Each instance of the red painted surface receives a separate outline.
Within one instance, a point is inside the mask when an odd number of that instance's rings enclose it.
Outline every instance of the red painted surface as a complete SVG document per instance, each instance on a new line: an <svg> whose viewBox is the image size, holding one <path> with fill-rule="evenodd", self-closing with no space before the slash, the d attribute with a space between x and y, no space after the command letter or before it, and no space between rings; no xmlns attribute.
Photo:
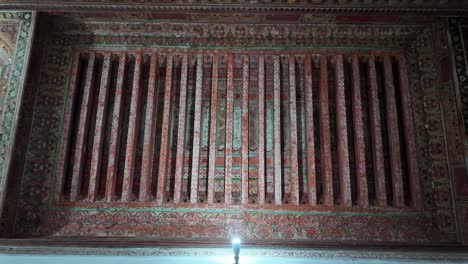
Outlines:
<svg viewBox="0 0 468 264"><path fill-rule="evenodd" d="M69 158L71 126L66 125L62 129L62 135L66 135L61 139L60 152L65 155L60 155L58 161L58 167L59 168L57 175L56 187L54 191L54 195L55 199L60 199L63 192L65 179L67 172L70 168L67 164ZM70 73L70 81L69 90L67 96L67 102L74 102L76 97L76 91L78 84L78 71L80 67L80 53L78 52L74 55L73 62L73 67ZM74 110L77 111L74 107L73 103L68 103L65 110L64 115L64 124L70 124L72 117L72 113Z"/></svg>
<svg viewBox="0 0 468 264"><path fill-rule="evenodd" d="M231 206L262 206L270 202L282 208L307 206L311 207L366 208L370 205L386 209L387 190L383 168L383 148L386 143L393 157L401 157L389 143L399 144L401 139L393 135L388 143L382 139L382 123L398 132L395 97L401 98L403 116L407 114L405 94L407 89L404 78L394 79L389 65L384 64L386 71L378 77L384 78L387 88L385 104L393 103L394 107L387 107L386 115L394 119L381 120L381 104L384 99L378 97L377 73L374 58L355 54L295 54L291 52L286 56L263 52L237 53L180 54L173 50L153 52L129 51L128 56L136 55L134 64L126 64L126 53L118 53L119 60L115 93L109 95L106 89L110 72L110 53L104 52L104 70L101 76L100 104L85 109L96 114L96 124L90 132L93 137L94 158L102 158L102 137L105 129L110 134L107 167L92 159L90 172L81 172L79 182L89 176L89 206L98 206L96 199L100 174L106 175L105 200L109 206L125 206L146 208L150 206L192 206L203 204L224 208ZM370 127L366 128L363 115L362 89L360 60L368 73L368 106ZM403 187L401 183L404 176L413 184L413 176L400 173L391 175L393 197L400 197L395 186ZM112 119L105 122L106 96L113 97ZM116 158L121 147L126 151L124 167L119 168ZM127 121L129 125L126 141L119 136ZM86 202L80 195L63 206ZM404 140L409 141L406 124L408 117L403 117ZM407 199L417 199L416 187L410 186L411 192ZM142 96L147 96L145 111L141 114L138 104L144 103ZM84 89L95 85L89 78L82 81ZM132 84L129 93L121 93L125 83ZM375 186L368 186L369 173L373 173ZM412 155L403 155L410 170ZM375 194L376 201L369 201L369 187ZM405 207L403 195L394 207ZM373 158L366 160L366 149L372 149ZM351 136L348 132L353 134L354 148L349 150ZM365 141L365 128L371 139L371 144ZM382 53L377 59L396 57ZM134 189L133 174L140 176ZM333 182L333 168L337 169L337 180ZM398 77L406 70L398 66ZM370 162L374 171L365 170ZM123 174L123 180L118 180L118 171ZM320 59L314 67L313 56ZM396 80L402 89L395 90ZM117 203L112 202L119 196L123 198ZM64 197L73 191L65 189ZM334 74L329 74L330 67L334 67ZM125 75L125 67L128 71L134 75ZM352 122L347 121L348 115L352 115ZM251 123L250 116L259 123ZM334 87L330 87L330 81L334 81ZM271 110L265 111L268 103ZM345 62L349 70L345 72Z"/></svg>
<svg viewBox="0 0 468 264"><path fill-rule="evenodd" d="M383 22L389 23L394 22L398 22L400 18L399 16L388 16L382 15L384 16L368 15L339 15L335 17L336 22L347 23L352 22L357 23L355 22L368 23L385 23Z"/></svg>
<svg viewBox="0 0 468 264"><path fill-rule="evenodd" d="M111 130L109 150L108 164L107 168L105 197L107 202L111 202L115 198L116 186L116 182L118 166L118 158L120 155L120 140L122 132L121 128L123 117L123 110L124 78L126 70L127 57L125 53L121 53L119 57L118 76L117 78L116 89L114 100L114 107L112 115L111 126Z"/></svg>
<svg viewBox="0 0 468 264"><path fill-rule="evenodd" d="M367 176L366 167L365 146L363 126L362 101L360 86L361 86L360 79L360 73L358 57L353 55L352 60L352 106L353 118L354 140L354 147L356 163L356 182L358 191L357 193L359 206L366 208L369 204L368 199Z"/></svg>
<svg viewBox="0 0 468 264"><path fill-rule="evenodd" d="M258 116L259 114L258 120L259 124L258 127L259 131L258 138L258 188L257 192L258 196L258 204L264 204L265 202L266 189L265 184L266 179L265 146L265 59L263 56L259 56L258 87L258 99L259 105Z"/></svg>
<svg viewBox="0 0 468 264"><path fill-rule="evenodd" d="M127 142L125 155L124 174L122 190L122 195L121 199L126 202L130 201L134 198L133 195L133 185L135 169L136 158L136 154L138 131L138 127L140 115L141 87L140 83L142 62L142 55L139 51L135 56L135 66L134 70L132 90L131 95L130 111L129 124L129 128L127 136Z"/></svg>
<svg viewBox="0 0 468 264"><path fill-rule="evenodd" d="M387 202L384 168L383 153L382 131L381 125L379 104L377 90L377 79L375 65L375 58L371 55L368 59L369 89L369 103L370 121L372 141L372 151L374 174L375 180L376 198L378 206L386 206Z"/></svg>
<svg viewBox="0 0 468 264"><path fill-rule="evenodd" d="M276 205L282 205L282 187L281 148L281 132L280 99L280 60L279 56L274 56L274 91L273 89L274 96L274 102L273 106L274 110L274 114L273 125L274 129L273 133L274 137L273 143L274 161L274 197Z"/></svg>
<svg viewBox="0 0 468 264"><path fill-rule="evenodd" d="M459 196L463 197L468 196L468 182L466 179L466 168L463 166L458 166L454 168L453 167L453 172L455 180L456 191L456 195Z"/></svg>
<svg viewBox="0 0 468 264"><path fill-rule="evenodd" d="M70 199L72 201L76 201L81 194L81 186L83 179L82 175L83 171L85 155L85 142L87 138L89 125L90 121L90 111L92 103L92 96L94 88L94 71L96 55L94 52L92 52L89 59L86 74L86 80L84 89L83 94L83 100L81 105L78 111L80 111L80 116L77 139L75 149L75 153L71 186Z"/></svg>
<svg viewBox="0 0 468 264"><path fill-rule="evenodd" d="M313 103L312 72L312 59L310 55L307 55L305 59L305 73L306 77L305 86L305 93L306 115L306 127L307 160L308 189L308 195L309 203L312 207L317 204L317 177L316 173L315 162L314 121Z"/></svg>
<svg viewBox="0 0 468 264"><path fill-rule="evenodd" d="M335 57L336 91L336 103L337 121L336 119L337 127L338 160L340 184L340 204L344 206L352 206L349 161L348 138L347 131L346 108L344 80L343 58L340 54Z"/></svg>
<svg viewBox="0 0 468 264"><path fill-rule="evenodd" d="M249 130L248 125L249 117L248 113L249 101L249 93L249 58L246 54L243 59L243 72L242 95L242 154L241 152L242 160L242 168L241 179L242 183L241 190L241 204L247 204L248 202L249 178L249 161L248 157L249 149Z"/></svg>
<svg viewBox="0 0 468 264"><path fill-rule="evenodd" d="M157 95L157 86L156 82L158 78L158 54L151 54L150 69L148 88L147 101L145 118L144 139L141 173L139 200L145 202L150 199L151 189L151 178L153 170L152 161L153 163L154 147L155 140L156 120L156 112L159 99ZM177 178L177 172L176 174L176 180Z"/></svg>
<svg viewBox="0 0 468 264"><path fill-rule="evenodd" d="M408 167L410 187L410 195L411 205L416 208L420 206L421 199L420 188L420 183L418 177L416 157L416 151L414 131L413 125L413 121L411 115L411 110L409 85L408 81L407 68L406 61L403 56L397 56L398 63L399 75L400 94L403 116L403 124L405 131L404 139L406 148L407 148L406 153Z"/></svg>
<svg viewBox="0 0 468 264"><path fill-rule="evenodd" d="M322 55L320 58L320 125L321 136L320 134L321 144L320 148L321 152L321 160L323 188L323 195L322 202L327 206L333 206L334 203L333 198L333 189L332 168L330 138L329 104L328 83L328 71L327 69L328 61L326 56Z"/></svg>
<svg viewBox="0 0 468 264"><path fill-rule="evenodd" d="M217 122L218 100L218 72L219 58L217 55L213 55L213 69L212 78L211 101L210 123L209 144L209 159L208 186L207 199L208 204L212 204L214 201L215 169L216 163L216 134Z"/></svg>
<svg viewBox="0 0 468 264"><path fill-rule="evenodd" d="M181 83L180 89L179 110L179 115L177 145L176 164L174 195L174 203L179 203L181 195L182 190L181 183L183 179L183 169L185 154L184 156L185 146L184 148L185 140L185 133L186 111L187 88L188 74L188 58L186 54L182 60Z"/></svg>
<svg viewBox="0 0 468 264"><path fill-rule="evenodd" d="M95 198L98 191L98 184L101 174L101 167L103 146L104 142L105 122L105 115L107 110L108 104L108 99L110 79L111 63L111 53L106 53L104 59L104 63L102 69L101 80L99 90L98 107L97 105L96 121L94 133L94 137L92 153L92 159L91 164L89 185L88 192L88 200L93 201Z"/></svg>
<svg viewBox="0 0 468 264"><path fill-rule="evenodd" d="M384 58L385 89L385 104L387 112L386 115L388 132L390 156L389 154L392 185L393 206L398 207L404 207L403 187L400 146L400 140L399 138L397 114L395 94L395 87L393 81L392 65L390 57L386 56Z"/></svg>
<svg viewBox="0 0 468 264"><path fill-rule="evenodd" d="M171 99L172 80L173 68L173 59L172 55L168 55L166 59L166 70L165 81L164 98L162 126L161 139L161 147L158 171L158 176L156 196L156 202L161 205L164 201L166 194L166 183L167 171L170 163L168 159L169 151L169 135L170 123Z"/></svg>

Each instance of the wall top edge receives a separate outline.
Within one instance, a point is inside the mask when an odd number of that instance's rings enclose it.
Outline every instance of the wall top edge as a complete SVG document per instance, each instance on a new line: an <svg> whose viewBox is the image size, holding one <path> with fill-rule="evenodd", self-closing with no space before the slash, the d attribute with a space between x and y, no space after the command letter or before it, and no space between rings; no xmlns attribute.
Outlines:
<svg viewBox="0 0 468 264"><path fill-rule="evenodd" d="M416 1L370 0L366 1L346 0L331 0L327 1L315 0L234 0L221 1L213 0L179 0L175 1L161 0L73 0L66 1L60 0L46 0L42 1L32 0L0 0L0 9L7 10L28 10L49 12L58 11L62 12L125 11L136 11L140 10L151 11L188 11L195 12L199 11L226 12L230 12L234 11L241 12L323 12L380 13L419 13L439 15L462 15L468 13L468 2L462 1L442 1L426 0Z"/></svg>

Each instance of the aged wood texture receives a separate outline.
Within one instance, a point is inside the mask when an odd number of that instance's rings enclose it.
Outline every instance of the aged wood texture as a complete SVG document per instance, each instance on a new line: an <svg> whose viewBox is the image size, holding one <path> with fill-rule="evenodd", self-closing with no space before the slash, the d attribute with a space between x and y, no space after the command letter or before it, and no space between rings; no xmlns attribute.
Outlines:
<svg viewBox="0 0 468 264"><path fill-rule="evenodd" d="M103 23L87 20L71 21L54 25L49 56L43 63L44 77L41 82L32 128L31 141L46 144L30 144L21 191L17 230L19 236L41 235L68 236L96 236L170 238L176 239L187 238L213 240L225 240L237 232L244 238L255 241L316 240L324 241L381 242L452 243L456 241L453 209L450 205L450 173L443 152L449 147L444 141L443 120L438 99L446 87L438 86L437 70L432 62L438 58L432 38L441 34L436 30L442 23L433 20L435 26L421 25L394 24L336 23L325 21L345 21L339 16L316 17L308 13L307 19L318 21L313 27L300 23L277 25L252 25L243 21L212 25L203 21L181 25L166 21L125 23L109 21ZM249 185L249 205L240 205L240 174L241 154L233 151L231 203L226 205L222 196L225 176L224 127L218 126L222 139L218 146L215 173L215 204L203 204L208 164L207 132L205 120L210 93L211 61L205 61L202 103L203 138L200 153L200 177L197 204L176 204L168 199L161 204L133 200L129 203L118 201L70 201L65 195L62 200L46 202L54 180L57 156L62 154L58 150L69 73L74 52L69 47L75 47L87 55L91 51L134 54L141 51L147 56L156 50L165 54L173 53L176 61L186 54L191 57L202 54L205 59L217 54L220 58L218 97L220 108L217 124L223 124L226 95L227 58L230 53L234 55L234 107L240 108L242 82L242 55L249 54L251 68L249 101L255 103L257 99L257 73L253 73L259 56L265 56L265 96L267 116L273 118L275 95L284 108L280 108L281 149L279 163L274 161L274 122L266 122L271 132L270 151L266 151L266 205L256 202L256 184ZM328 80L329 131L335 131L336 89L330 83L337 83L329 62L328 78L321 77L320 71L327 71L326 67L312 67L312 81L317 179L317 204L285 205L289 200L290 167L289 82L287 72L280 72L280 84L285 86L279 95L273 92L275 86L274 57L305 56L313 54L333 58L340 55L347 58L357 54L362 61L361 68L369 66L366 60L369 56L406 56L414 120L417 165L424 173L421 182L425 197L422 208L395 208L385 203L380 205L375 200L380 194L376 192L371 140L373 127L370 123L368 69L361 70L361 89L368 89L362 96L367 174L369 178L369 208L363 208L357 204L350 207L338 206L338 200L324 206L324 177L322 169L320 118L320 80ZM188 107L183 189L184 194L190 193L191 171L193 140L195 77L190 75L188 81ZM174 187L175 150L178 119L179 74L172 74L173 87L171 97L175 106L170 113L170 147L166 187L170 194ZM298 158L300 178L305 174L305 144L303 140L307 123L298 118ZM272 199L275 191L274 173L277 163L284 172L281 187L286 190L280 206ZM303 60L296 59L296 88L305 89L306 80ZM256 150L250 149L249 158L251 184L256 182ZM351 132L350 100L352 91L345 88L347 127ZM162 125L163 102L158 109L156 140L160 140L159 129ZM376 87L380 94L383 74L378 62ZM301 95L297 92L297 115L305 115L299 99ZM165 73L158 78L158 86L164 90ZM345 67L345 86L350 79L347 61ZM133 57L129 64L129 87L133 70ZM125 102L125 120L128 115L129 98ZM332 170L337 172L338 161L332 160ZM378 108L386 109L381 103L385 98L380 95ZM386 118L380 118L380 126L386 127ZM117 184L119 193L121 182L120 168ZM331 143L336 144L334 133L330 133ZM125 138L121 141L121 149L126 147ZM177 43L191 46L176 48ZM397 77L397 67L393 64L393 72ZM159 145L155 145L155 155L158 155ZM403 174L406 191L407 175ZM391 197L391 188L384 191ZM387 150L388 139L382 144ZM179 66L174 66L175 72L179 73ZM143 72L144 81L149 72ZM349 148L351 158L355 152ZM69 174L66 179L68 193ZM378 113L385 117L385 110ZM142 127L139 135L145 134ZM405 195L405 204L410 196ZM137 149L138 158L142 150ZM155 161L154 169L160 165ZM289 69L283 65L282 71ZM335 152L337 145L331 147Z"/></svg>
<svg viewBox="0 0 468 264"><path fill-rule="evenodd" d="M88 200L92 201L95 199L98 189L99 180L101 173L102 155L102 151L104 142L105 124L105 118L107 110L107 105L109 89L110 80L111 62L111 53L106 53L104 57L104 61L102 69L101 79L98 100L95 129L94 130L94 135L91 164L90 173L89 185L88 192Z"/></svg>
<svg viewBox="0 0 468 264"><path fill-rule="evenodd" d="M163 204L166 194L166 188L167 172L169 165L169 150L170 144L169 140L170 126L171 99L172 80L173 68L173 55L168 53L166 60L166 69L165 84L164 97L163 116L161 137L161 141L159 166L157 187L156 196L156 200L157 204Z"/></svg>
<svg viewBox="0 0 468 264"><path fill-rule="evenodd" d="M265 60L264 56L260 56L258 64L259 69L258 74L258 123L259 121L258 128L258 184L257 188L258 202L260 204L265 204L265 198L266 193L265 185L266 175L265 150L266 146L265 145Z"/></svg>
<svg viewBox="0 0 468 264"><path fill-rule="evenodd" d="M314 130L313 100L312 79L312 59L310 54L305 57L305 73L306 77L305 84L305 95L306 117L306 133L307 155L307 166L308 188L308 200L309 204L313 206L317 204L317 185L315 165L315 153Z"/></svg>
<svg viewBox="0 0 468 264"><path fill-rule="evenodd" d="M337 117L336 115L338 152L338 160L340 184L340 205L345 206L352 206L350 177L349 164L348 142L345 97L344 77L343 60L342 54L335 57L335 75L336 97L336 109Z"/></svg>
<svg viewBox="0 0 468 264"><path fill-rule="evenodd" d="M226 128L225 167L225 190L224 188L225 196L225 204L231 204L232 196L232 184L231 180L232 172L232 166L233 160L232 156L233 132L233 109L234 91L233 93L234 85L233 81L234 75L234 57L232 53L228 55L227 75L226 110Z"/></svg>
<svg viewBox="0 0 468 264"><path fill-rule="evenodd" d="M294 205L299 205L299 180L298 173L299 175L298 154L298 135L297 114L296 91L296 67L295 69L296 60L295 56L290 56L289 61L289 91L290 123L291 130L290 133L290 162L291 166L290 171L290 193L291 199L290 203Z"/></svg>
<svg viewBox="0 0 468 264"><path fill-rule="evenodd" d="M321 157L322 177L323 185L323 196L322 201L324 205L329 206L333 206L334 202L333 197L333 190L332 167L331 155L330 134L329 106L328 75L327 66L328 64L327 57L324 55L320 55L320 95L319 93L320 100L320 129L321 133L320 137L321 145L320 143Z"/></svg>
<svg viewBox="0 0 468 264"><path fill-rule="evenodd" d="M185 156L184 154L185 146L185 134L186 112L187 83L188 75L188 58L185 54L182 59L181 83L180 87L179 104L179 111L178 130L176 159L174 193L174 203L180 203L181 194L182 190L181 185L183 178L183 168Z"/></svg>
<svg viewBox="0 0 468 264"><path fill-rule="evenodd" d="M363 122L361 88L359 62L357 54L351 57L352 75L352 106L353 118L354 140L354 146L356 170L357 195L358 205L365 208L369 206L368 198L368 194L365 151L364 130L364 126Z"/></svg>
<svg viewBox="0 0 468 264"><path fill-rule="evenodd" d="M75 201L79 198L81 187L82 182L82 178L86 147L85 144L88 134L89 125L90 121L90 114L92 103L92 96L94 88L93 82L94 76L94 71L96 55L94 52L90 52L87 68L85 85L83 93L83 99L82 103L80 107L80 117L76 143L75 150L75 156L73 165L71 189L70 198L71 201Z"/></svg>
<svg viewBox="0 0 468 264"><path fill-rule="evenodd" d="M281 156L281 115L280 111L281 105L280 95L281 91L280 82L280 57L275 55L274 60L274 126L274 162L274 191L275 205L282 205L282 176L281 165L282 161Z"/></svg>
<svg viewBox="0 0 468 264"><path fill-rule="evenodd" d="M375 180L376 200L378 206L386 206L387 200L385 182L384 162L383 157L382 133L379 103L377 89L377 81L375 63L375 59L373 55L368 58L369 92L368 90L369 98L369 106L370 120L372 143L372 151L374 175Z"/></svg>
<svg viewBox="0 0 468 264"><path fill-rule="evenodd" d="M143 147L142 161L140 185L139 197L139 201L144 202L148 201L150 199L151 189L151 178L153 170L153 162L156 126L156 112L159 99L157 95L157 81L159 73L158 72L158 58L159 54L153 53L150 60L150 68L146 108Z"/></svg>
<svg viewBox="0 0 468 264"><path fill-rule="evenodd" d="M79 68L82 66L80 60L80 52L76 52L74 56L72 69L70 73L70 83L68 92L67 97L67 103L65 111L63 123L65 124L62 129L62 138L60 148L60 152L65 154L59 157L58 162L58 167L56 183L54 196L57 200L61 198L64 187L65 178L68 170L73 169L66 166L70 155L69 151L71 142L70 141L72 114L75 111L80 111L79 108L81 106L76 105L75 100L77 96Z"/></svg>
<svg viewBox="0 0 468 264"><path fill-rule="evenodd" d="M196 68L196 78L195 105L195 112L193 136L193 140L192 165L191 186L190 195L190 203L194 204L198 202L199 178L200 149L201 131L201 111L202 95L203 61L203 55L199 54L197 57Z"/></svg>
<svg viewBox="0 0 468 264"><path fill-rule="evenodd" d="M414 133L413 122L411 113L410 96L409 86L408 79L406 61L404 57L400 55L397 57L399 73L399 78L400 94L403 116L403 123L405 134L404 139L406 150L406 154L410 186L410 196L411 206L416 208L420 207L421 200L420 193L420 184L418 179L418 175L416 157L416 150Z"/></svg>
<svg viewBox="0 0 468 264"><path fill-rule="evenodd" d="M135 56L135 66L134 70L132 90L130 106L129 124L127 138L127 142L125 156L125 162L123 182L122 193L121 200L125 202L131 201L134 197L133 196L133 182L134 178L136 153L138 134L140 113L141 88L140 81L141 77L142 59L142 55L139 51Z"/></svg>
<svg viewBox="0 0 468 264"><path fill-rule="evenodd" d="M208 185L207 200L208 204L212 204L214 199L214 193L216 157L216 134L217 122L218 100L218 67L219 59L217 55L213 55L212 80L211 99L211 103L210 105L211 109L210 116L211 118L210 123L209 146L209 158Z"/></svg>
<svg viewBox="0 0 468 264"><path fill-rule="evenodd" d="M398 207L404 207L403 186L400 148L400 138L398 128L398 121L395 97L395 87L393 77L391 58L385 55L384 60L385 90L385 102L387 114L386 115L388 131L388 141L390 155L389 155L391 171L393 206Z"/></svg>
<svg viewBox="0 0 468 264"><path fill-rule="evenodd" d="M112 117L110 140L108 162L106 178L105 198L108 203L113 200L115 196L116 186L116 180L118 167L118 163L120 152L120 148L121 128L123 116L124 90L124 78L126 71L127 57L126 53L122 52L119 56L118 77L117 76L116 88L114 98L114 107Z"/></svg>
<svg viewBox="0 0 468 264"><path fill-rule="evenodd" d="M241 197L241 204L248 204L249 184L249 127L249 78L249 63L250 61L248 55L244 55L243 67L242 100L242 157L242 165L241 180L242 184Z"/></svg>

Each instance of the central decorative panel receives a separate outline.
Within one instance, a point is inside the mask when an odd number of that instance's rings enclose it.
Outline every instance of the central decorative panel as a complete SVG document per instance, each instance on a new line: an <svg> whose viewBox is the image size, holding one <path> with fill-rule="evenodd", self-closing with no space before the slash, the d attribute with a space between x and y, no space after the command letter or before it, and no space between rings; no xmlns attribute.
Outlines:
<svg viewBox="0 0 468 264"><path fill-rule="evenodd" d="M102 48L76 50L72 63L55 188L55 201L66 205L80 206L90 203L108 203L120 207L132 202L146 206L209 205L218 206L241 205L258 206L269 205L298 210L311 210L318 207L368 208L375 207L418 208L419 193L413 156L414 149L408 98L408 83L404 56L397 52L348 52L313 50L279 51L269 50L242 50L150 49L120 50Z"/></svg>

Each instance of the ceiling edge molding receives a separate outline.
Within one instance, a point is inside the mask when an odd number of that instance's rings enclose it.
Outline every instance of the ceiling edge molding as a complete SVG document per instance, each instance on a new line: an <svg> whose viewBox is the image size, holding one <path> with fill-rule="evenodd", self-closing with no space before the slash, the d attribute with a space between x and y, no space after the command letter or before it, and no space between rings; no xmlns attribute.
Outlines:
<svg viewBox="0 0 468 264"><path fill-rule="evenodd" d="M81 0L58 1L50 0L39 1L33 0L0 0L0 9L9 10L22 10L71 12L110 11L139 11L144 10L148 11L195 12L270 12L342 12L365 13L417 13L426 14L449 15L464 14L468 13L468 2L458 1L432 1L428 0L414 1L410 2L406 1L401 2L389 0L385 1L370 0L366 1L346 0L322 1L314 1L323 3L309 3L304 0L270 0L269 3L257 3L260 1L250 0L229 0L222 4L215 1L202 0L197 3L193 3L189 0L181 0L174 4L170 4L166 1L162 0L133 1L131 0L89 0L85 1Z"/></svg>

